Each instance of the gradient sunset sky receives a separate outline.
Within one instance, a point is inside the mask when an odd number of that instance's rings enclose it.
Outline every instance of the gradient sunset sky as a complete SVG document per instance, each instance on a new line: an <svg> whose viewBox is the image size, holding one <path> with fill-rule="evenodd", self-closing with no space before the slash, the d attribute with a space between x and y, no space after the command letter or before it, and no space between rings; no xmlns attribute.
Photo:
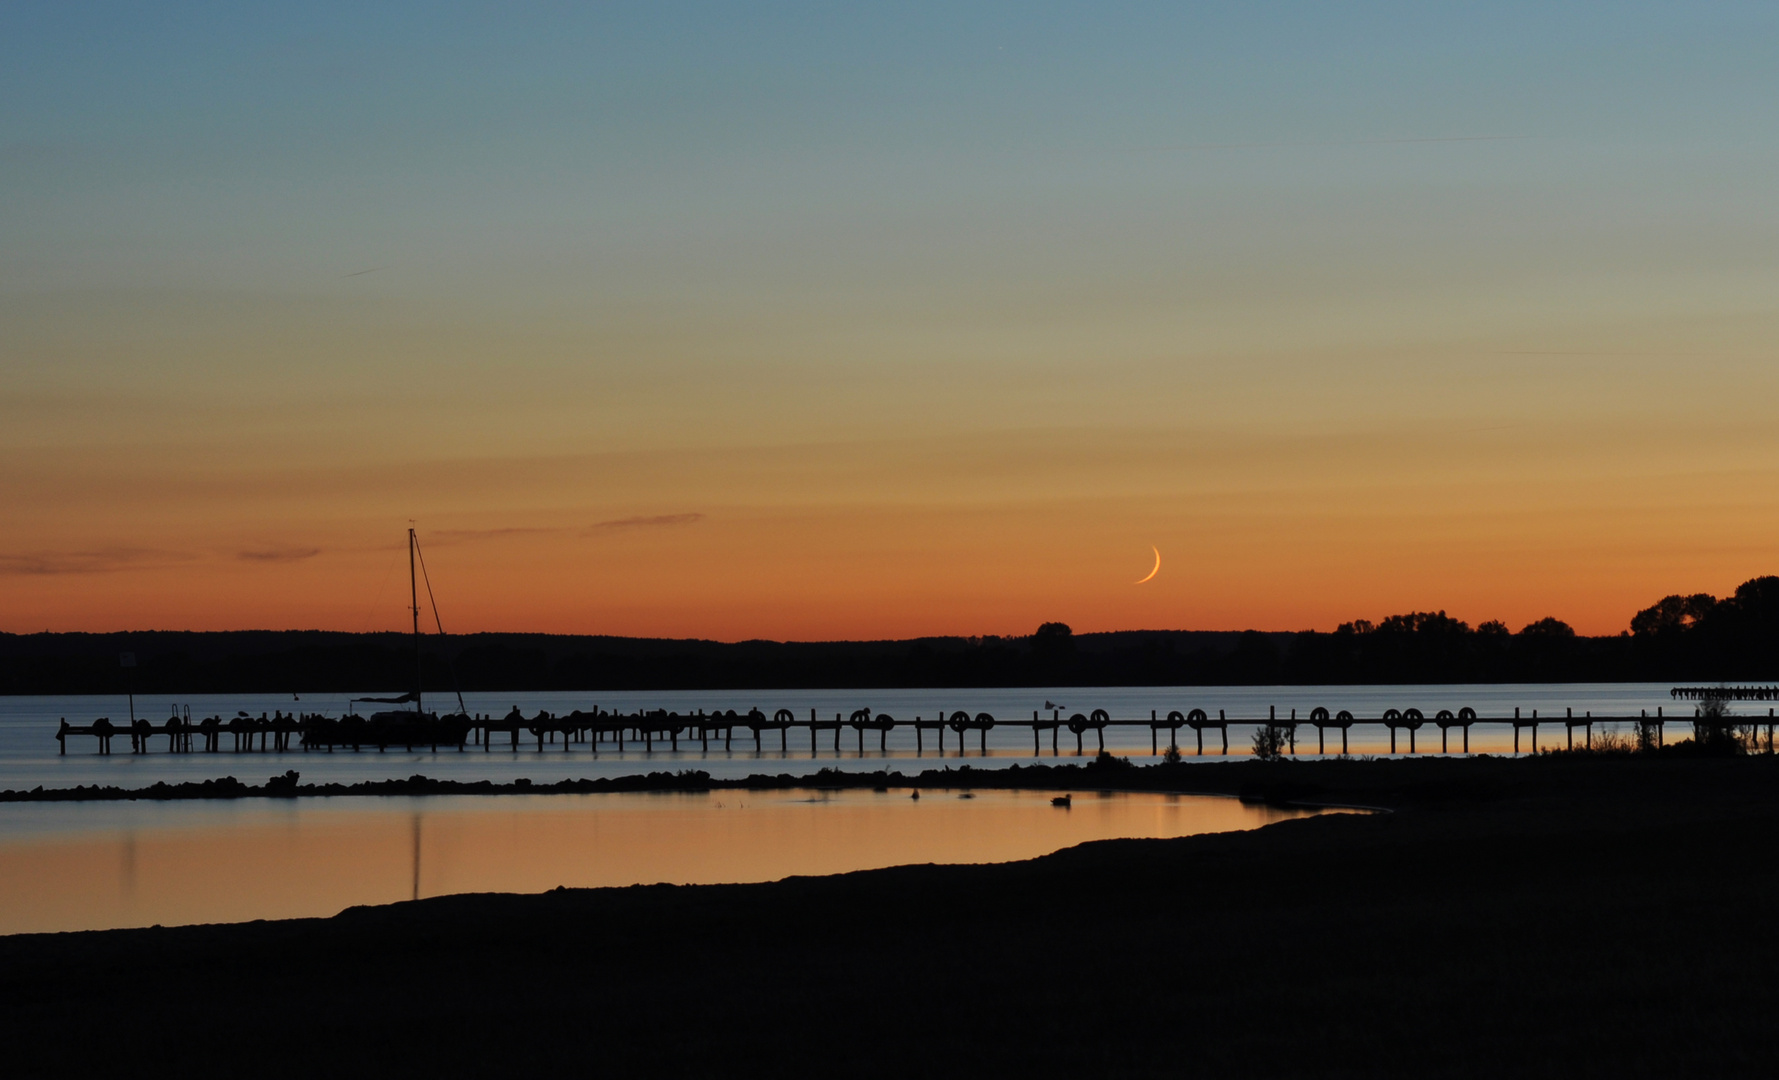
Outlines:
<svg viewBox="0 0 1779 1080"><path fill-rule="evenodd" d="M1420 608L1519 625L1549 614L1603 634L1667 592L1718 592L1779 567L1779 7L1770 3L978 4L4 4L0 17L0 630L281 628L394 629L406 625L405 528L417 522L447 629L812 639L1027 632L1053 618L1076 628L1299 629Z"/></svg>

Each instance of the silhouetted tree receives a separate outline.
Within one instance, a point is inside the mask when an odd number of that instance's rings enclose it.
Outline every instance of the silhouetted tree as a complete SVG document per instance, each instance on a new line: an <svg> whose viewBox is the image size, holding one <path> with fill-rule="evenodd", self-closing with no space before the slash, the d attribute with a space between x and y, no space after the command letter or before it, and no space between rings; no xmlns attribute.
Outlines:
<svg viewBox="0 0 1779 1080"><path fill-rule="evenodd" d="M1768 576L1749 580L1740 585L1733 595L1717 603L1700 619L1694 632L1702 637L1702 646L1722 668L1716 675L1725 678L1748 678L1773 674L1779 662L1779 577Z"/></svg>
<svg viewBox="0 0 1779 1080"><path fill-rule="evenodd" d="M1724 697L1708 696L1696 709L1693 724L1695 745L1705 752L1728 755L1740 753L1743 749L1743 743L1736 730L1733 711Z"/></svg>
<svg viewBox="0 0 1779 1080"><path fill-rule="evenodd" d="M1059 681L1058 676L1072 661L1076 649L1071 627L1064 622L1047 622L1042 624L1030 638L1031 659L1040 681Z"/></svg>
<svg viewBox="0 0 1779 1080"><path fill-rule="evenodd" d="M1386 667L1402 672L1402 677L1415 681L1450 681L1467 677L1468 641L1470 631L1467 624L1440 611L1391 615L1382 620L1368 638L1366 644Z"/></svg>
<svg viewBox="0 0 1779 1080"><path fill-rule="evenodd" d="M1255 731L1252 738L1253 756L1266 761L1278 760L1284 753L1289 744L1289 735L1284 727L1271 723L1260 725Z"/></svg>
<svg viewBox="0 0 1779 1080"><path fill-rule="evenodd" d="M1413 612L1408 614L1387 616L1376 628L1377 633L1407 633L1461 635L1469 632L1469 625L1460 620L1451 618L1442 610L1438 612Z"/></svg>
<svg viewBox="0 0 1779 1080"><path fill-rule="evenodd" d="M1688 596L1670 595L1653 605L1638 612L1631 620L1630 629L1634 636L1643 637L1661 634L1676 635L1693 627L1717 605L1717 599L1709 594L1701 593Z"/></svg>
<svg viewBox="0 0 1779 1080"><path fill-rule="evenodd" d="M1521 676L1534 681L1555 681L1572 676L1576 636L1572 627L1555 617L1545 617L1522 628L1514 637L1513 650L1515 664Z"/></svg>

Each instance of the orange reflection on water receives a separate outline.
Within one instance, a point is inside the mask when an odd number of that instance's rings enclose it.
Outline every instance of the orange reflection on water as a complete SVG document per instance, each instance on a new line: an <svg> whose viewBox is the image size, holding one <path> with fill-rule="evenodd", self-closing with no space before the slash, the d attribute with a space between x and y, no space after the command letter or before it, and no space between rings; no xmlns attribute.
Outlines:
<svg viewBox="0 0 1779 1080"><path fill-rule="evenodd" d="M12 933L331 915L346 907L452 893L672 883L746 882L913 863L973 863L1017 861L1097 838L1177 836L1251 828L1307 813L1246 805L1230 798L1077 792L1070 808L1052 807L1051 793L927 791L916 801L908 791L881 793L849 790L462 797L399 800L374 798L128 806L124 824L0 840L0 932Z"/></svg>

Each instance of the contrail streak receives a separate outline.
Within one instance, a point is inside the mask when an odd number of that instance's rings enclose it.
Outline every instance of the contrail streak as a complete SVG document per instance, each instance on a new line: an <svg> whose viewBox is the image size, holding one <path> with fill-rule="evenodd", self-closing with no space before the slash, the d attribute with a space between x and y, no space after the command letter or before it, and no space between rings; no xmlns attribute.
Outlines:
<svg viewBox="0 0 1779 1080"><path fill-rule="evenodd" d="M1314 142L1205 143L1133 148L1130 152L1148 152L1264 148L1328 148L1409 144L1528 140L1542 137L1527 135L1489 135L1485 136L1430 137Z"/></svg>

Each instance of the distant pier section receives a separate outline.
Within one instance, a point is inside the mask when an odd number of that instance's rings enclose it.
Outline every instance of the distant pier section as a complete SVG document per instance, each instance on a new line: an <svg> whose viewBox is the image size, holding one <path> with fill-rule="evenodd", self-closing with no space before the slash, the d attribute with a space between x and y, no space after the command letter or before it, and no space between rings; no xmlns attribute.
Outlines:
<svg viewBox="0 0 1779 1080"><path fill-rule="evenodd" d="M1672 697L1679 700L1701 701L1779 701L1779 686L1708 686L1704 687L1675 687L1670 692Z"/></svg>

